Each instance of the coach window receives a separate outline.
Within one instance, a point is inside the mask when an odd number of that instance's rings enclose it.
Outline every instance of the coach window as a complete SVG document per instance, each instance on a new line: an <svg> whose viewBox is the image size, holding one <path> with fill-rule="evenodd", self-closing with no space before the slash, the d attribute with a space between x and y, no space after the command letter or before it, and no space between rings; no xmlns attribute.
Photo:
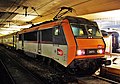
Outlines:
<svg viewBox="0 0 120 84"><path fill-rule="evenodd" d="M48 28L50 29L41 30L42 34L42 41L49 43L52 42L53 35L52 32L52 28Z"/></svg>
<svg viewBox="0 0 120 84"><path fill-rule="evenodd" d="M54 29L54 35L53 40L55 44L66 44L66 41L64 33L62 26L58 25L60 26L55 26Z"/></svg>
<svg viewBox="0 0 120 84"><path fill-rule="evenodd" d="M32 32L24 33L24 40L27 41L37 41L37 31Z"/></svg>

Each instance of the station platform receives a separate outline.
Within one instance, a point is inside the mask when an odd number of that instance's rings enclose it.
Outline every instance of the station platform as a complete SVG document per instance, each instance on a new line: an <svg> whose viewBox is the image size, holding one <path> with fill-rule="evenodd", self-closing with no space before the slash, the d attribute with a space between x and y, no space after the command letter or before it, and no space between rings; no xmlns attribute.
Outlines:
<svg viewBox="0 0 120 84"><path fill-rule="evenodd" d="M111 65L104 67L101 68L101 73L100 74L104 77L108 78L115 81L120 82L120 53L111 53L110 55L106 55L108 58L109 59L112 61Z"/></svg>
<svg viewBox="0 0 120 84"><path fill-rule="evenodd" d="M110 66L108 66L106 67L118 69L119 71L120 67L120 53L111 53L110 55L106 55L107 59L110 59L111 61L112 62Z"/></svg>

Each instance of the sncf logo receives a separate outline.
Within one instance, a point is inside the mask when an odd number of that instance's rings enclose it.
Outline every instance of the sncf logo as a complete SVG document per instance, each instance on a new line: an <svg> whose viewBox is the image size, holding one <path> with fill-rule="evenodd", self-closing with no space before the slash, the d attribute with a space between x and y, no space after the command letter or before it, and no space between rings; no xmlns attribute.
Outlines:
<svg viewBox="0 0 120 84"><path fill-rule="evenodd" d="M62 50L58 48L57 51L57 55L63 56L63 51Z"/></svg>

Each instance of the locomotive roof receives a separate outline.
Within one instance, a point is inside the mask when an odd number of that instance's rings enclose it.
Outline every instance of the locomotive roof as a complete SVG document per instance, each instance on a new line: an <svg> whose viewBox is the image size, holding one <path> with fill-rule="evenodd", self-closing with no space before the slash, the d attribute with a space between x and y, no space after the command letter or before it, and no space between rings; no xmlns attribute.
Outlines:
<svg viewBox="0 0 120 84"><path fill-rule="evenodd" d="M60 20L68 19L70 23L71 22L79 22L77 21L84 23L94 22L87 19L79 17L69 16L64 16L66 17L62 17ZM54 20L46 21L36 25L32 25L30 28L44 24L52 22L59 21L59 18L58 20Z"/></svg>
<svg viewBox="0 0 120 84"><path fill-rule="evenodd" d="M66 17L62 17L62 18L58 20L54 20L46 21L36 25L32 25L30 28L24 29L23 30L18 32L18 34L28 32L40 30L39 29L40 26L44 26L44 29L46 25L47 29L49 27L56 25L60 22L61 22L61 20L67 19L70 21L68 22L75 23L79 23L86 24L90 24L94 22L89 20L88 20L84 18L71 16L64 16Z"/></svg>
<svg viewBox="0 0 120 84"><path fill-rule="evenodd" d="M80 17L68 16L67 16L64 18L69 20L69 22L76 23L91 24L92 22L92 24L96 22Z"/></svg>

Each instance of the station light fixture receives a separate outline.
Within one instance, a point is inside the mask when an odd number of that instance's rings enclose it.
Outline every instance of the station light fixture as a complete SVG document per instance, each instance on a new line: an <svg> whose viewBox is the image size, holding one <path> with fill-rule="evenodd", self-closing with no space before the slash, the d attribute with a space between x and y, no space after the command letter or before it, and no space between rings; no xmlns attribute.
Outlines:
<svg viewBox="0 0 120 84"><path fill-rule="evenodd" d="M33 16L29 15L25 16L21 15L18 15L16 16L12 19L17 21L18 19L18 21L22 19L22 21L23 21L25 22L30 21L36 18L38 16Z"/></svg>

